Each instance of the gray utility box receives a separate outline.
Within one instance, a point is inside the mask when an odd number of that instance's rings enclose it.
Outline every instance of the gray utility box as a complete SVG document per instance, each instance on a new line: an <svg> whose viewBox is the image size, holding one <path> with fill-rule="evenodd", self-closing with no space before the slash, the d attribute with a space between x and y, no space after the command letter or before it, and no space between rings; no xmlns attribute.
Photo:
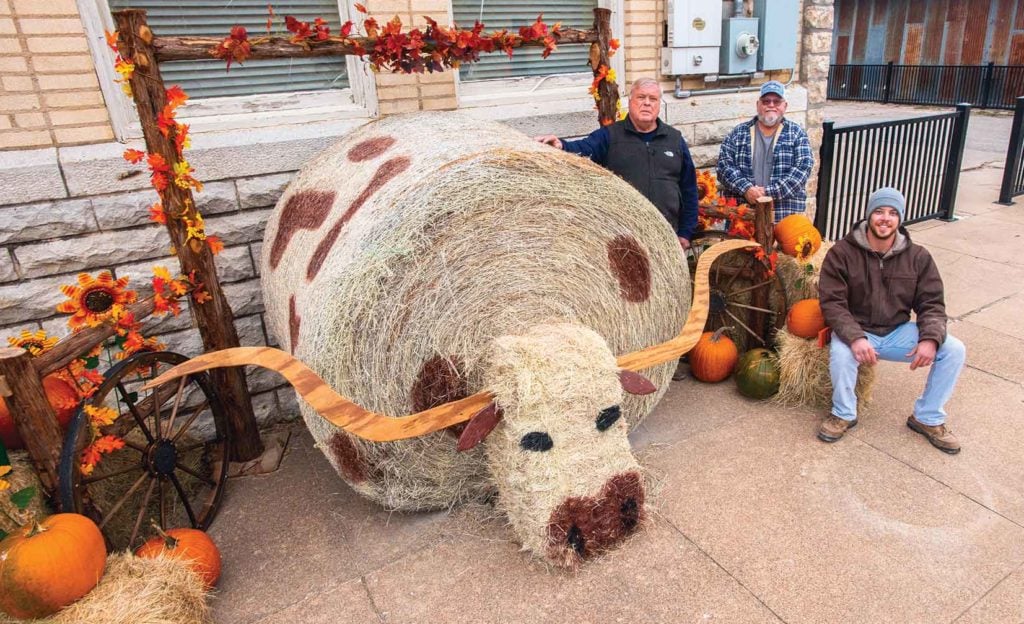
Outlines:
<svg viewBox="0 0 1024 624"><path fill-rule="evenodd" d="M798 37L799 0L754 0L754 13L760 20L759 31L760 46L758 54L758 69L764 71L795 68Z"/></svg>
<svg viewBox="0 0 1024 624"><path fill-rule="evenodd" d="M720 56L720 74L738 74L753 73L757 71L758 51L760 47L758 35L758 18L735 17L723 19L722 26L722 44Z"/></svg>

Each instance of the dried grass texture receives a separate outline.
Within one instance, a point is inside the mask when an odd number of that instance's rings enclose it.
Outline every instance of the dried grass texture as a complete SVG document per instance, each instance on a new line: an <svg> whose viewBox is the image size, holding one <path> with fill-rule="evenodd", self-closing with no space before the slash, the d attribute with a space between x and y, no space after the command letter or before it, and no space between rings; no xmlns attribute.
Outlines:
<svg viewBox="0 0 1024 624"><path fill-rule="evenodd" d="M818 297L818 283L821 266L828 251L834 243L830 241L823 241L819 250L804 263L800 263L794 257L779 253L776 271L783 283L786 297L787 308L800 300ZM812 270L806 269L809 264Z"/></svg>
<svg viewBox="0 0 1024 624"><path fill-rule="evenodd" d="M447 112L388 117L365 126L305 166L282 197L268 223L261 264L269 328L280 344L316 370L333 388L371 410L394 416L415 412L413 396L426 362L438 358L451 364L468 393L484 388L480 359L494 337L522 334L535 324L571 322L595 330L617 355L669 339L684 325L691 287L678 243L669 225L651 204L625 182L588 160L543 146L506 127ZM303 415L318 444L338 471L356 490L389 508L409 510L444 508L494 492L481 448L458 455L453 434L446 432L394 443L369 443L340 432L303 405ZM672 362L644 372L662 390L651 396L626 398L622 410L633 427L654 407L670 380ZM338 237L311 280L309 267L334 227ZM632 240L639 252L619 243L619 266L609 262L609 244ZM307 213L288 228L287 214L301 205ZM650 267L646 275L637 275L638 256ZM616 271L636 277L620 283ZM317 207L328 198L328 215Z"/></svg>
<svg viewBox="0 0 1024 624"><path fill-rule="evenodd" d="M11 485L8 489L0 493L0 529L8 533L12 533L18 528L34 520L39 520L51 514L44 501L43 488L27 451L19 450L17 451L8 451L12 471L2 478ZM23 511L19 509L10 501L10 495L22 490L27 487L35 487L37 493Z"/></svg>
<svg viewBox="0 0 1024 624"><path fill-rule="evenodd" d="M141 559L125 551L108 557L105 573L97 586L86 596L49 618L34 620L14 620L0 613L0 624L10 624L27 621L52 624L209 624L213 622L207 602L207 594L200 578L181 561L162 557L151 559Z"/></svg>
<svg viewBox="0 0 1024 624"><path fill-rule="evenodd" d="M596 332L574 325L537 325L520 336L505 336L495 340L483 364L485 383L495 394L499 405L507 406L502 421L487 440L486 449L489 469L499 485L498 507L504 511L525 548L542 556L549 552L557 562L571 565L578 560L566 545L549 543L549 520L558 506L571 497L596 498L592 516L600 514L602 488L614 475L642 471L630 451L627 423L621 418L603 431L595 425L603 409L621 405L624 394L619 382L615 360L604 341ZM546 451L523 451L520 441L533 431L548 434L553 445ZM594 527L581 527L582 535L591 545L609 539L608 535L593 535ZM612 516L610 531L622 529Z"/></svg>
<svg viewBox="0 0 1024 624"><path fill-rule="evenodd" d="M817 340L798 337L783 329L776 333L776 343L780 367L780 386L774 401L786 406L830 410L832 403L832 387L829 370L829 349L818 347ZM858 409L862 409L870 402L875 374L874 367L861 365L858 371L858 378L855 390L858 400Z"/></svg>

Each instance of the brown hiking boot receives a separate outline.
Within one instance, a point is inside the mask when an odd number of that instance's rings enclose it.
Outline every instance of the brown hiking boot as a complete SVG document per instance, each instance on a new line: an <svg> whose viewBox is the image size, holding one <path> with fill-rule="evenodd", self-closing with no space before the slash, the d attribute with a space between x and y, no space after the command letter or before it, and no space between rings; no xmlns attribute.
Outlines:
<svg viewBox="0 0 1024 624"><path fill-rule="evenodd" d="M961 447L959 442L945 424L934 426L926 425L920 422L912 415L907 420L907 426L914 431L925 436L932 445L944 452L950 454L956 454L960 452Z"/></svg>
<svg viewBox="0 0 1024 624"><path fill-rule="evenodd" d="M818 439L830 443L834 442L842 438L846 431L857 425L858 421L857 419L850 421L842 419L834 415L830 414L823 419L819 427L817 434Z"/></svg>
<svg viewBox="0 0 1024 624"><path fill-rule="evenodd" d="M677 362L677 366L672 376L672 381L681 381L687 379L689 376L689 367L684 361L681 357Z"/></svg>

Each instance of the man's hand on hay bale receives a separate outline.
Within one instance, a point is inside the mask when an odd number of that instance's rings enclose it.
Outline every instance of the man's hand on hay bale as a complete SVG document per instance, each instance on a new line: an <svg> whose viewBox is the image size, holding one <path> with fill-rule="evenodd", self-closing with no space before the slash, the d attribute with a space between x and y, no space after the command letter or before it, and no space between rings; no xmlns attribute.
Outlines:
<svg viewBox="0 0 1024 624"><path fill-rule="evenodd" d="M558 137L554 135L543 135L541 136L534 137L535 141L553 146L557 149L562 149L562 143Z"/></svg>
<svg viewBox="0 0 1024 624"><path fill-rule="evenodd" d="M689 249L691 245L689 239L686 238L679 235L678 239L681 247L684 251Z"/></svg>

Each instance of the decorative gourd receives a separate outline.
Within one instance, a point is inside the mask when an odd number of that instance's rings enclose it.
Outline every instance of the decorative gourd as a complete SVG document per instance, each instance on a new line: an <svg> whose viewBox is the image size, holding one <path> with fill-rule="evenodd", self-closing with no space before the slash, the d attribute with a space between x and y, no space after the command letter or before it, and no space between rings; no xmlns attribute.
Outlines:
<svg viewBox="0 0 1024 624"><path fill-rule="evenodd" d="M136 550L136 556L144 558L155 558L161 555L187 562L190 568L201 577L207 589L212 589L218 581L221 573L221 556L217 547L211 538L202 530L187 528L178 528L165 531L154 525L159 535L149 540Z"/></svg>
<svg viewBox="0 0 1024 624"><path fill-rule="evenodd" d="M786 316L787 330L792 334L806 339L816 338L821 330L825 328L825 323L818 299L805 299L794 303Z"/></svg>
<svg viewBox="0 0 1024 624"><path fill-rule="evenodd" d="M42 618L50 615L88 594L100 580L106 563L107 552L103 536L93 520L79 514L64 513L51 516L23 527L0 542L0 610L16 618Z"/></svg>
<svg viewBox="0 0 1024 624"><path fill-rule="evenodd" d="M724 327L712 332L704 332L698 342L690 352L689 359L692 375L699 380L711 383L722 381L732 374L738 358L738 351L733 341L722 333L728 328Z"/></svg>
<svg viewBox="0 0 1024 624"><path fill-rule="evenodd" d="M759 399L765 399L778 392L780 379L780 372L777 358L770 350L762 348L747 350L741 358L736 367L735 379L740 393L750 398Z"/></svg>
<svg viewBox="0 0 1024 624"><path fill-rule="evenodd" d="M774 236L782 252L790 256L806 258L817 252L821 245L822 241L821 235L810 220L804 214L795 214L784 218L774 226Z"/></svg>
<svg viewBox="0 0 1024 624"><path fill-rule="evenodd" d="M55 410L58 422L65 431L76 410L79 399L79 395L75 386L58 373L54 373L41 380L48 401ZM16 427L6 403L0 397L0 439L8 449L22 449L26 446Z"/></svg>

